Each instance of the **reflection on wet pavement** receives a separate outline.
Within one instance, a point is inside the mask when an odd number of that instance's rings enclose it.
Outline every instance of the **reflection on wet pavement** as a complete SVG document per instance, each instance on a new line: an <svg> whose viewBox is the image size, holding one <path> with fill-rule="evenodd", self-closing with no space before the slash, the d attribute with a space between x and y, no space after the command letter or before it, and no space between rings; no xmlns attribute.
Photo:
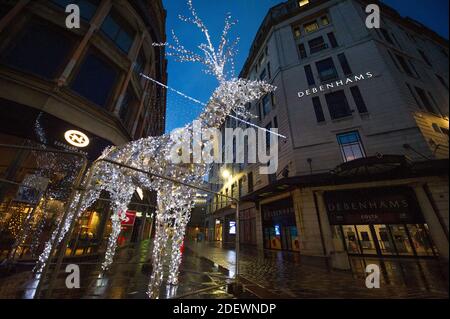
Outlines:
<svg viewBox="0 0 450 319"><path fill-rule="evenodd" d="M239 261L240 281L248 292L238 298L448 298L448 274L436 260L357 258L351 258L352 271L335 271L323 265L306 263L304 257L296 253L265 251L242 247ZM101 259L90 262L79 263L81 275L81 289L69 289L65 287L66 274L63 267L57 278L52 298L135 299L147 299L146 292L150 277L150 267L148 263L151 250L149 241L119 250L111 270L104 274L100 273ZM235 274L235 251L230 248L224 248L214 243L203 243L187 242L185 248L180 273L179 287L162 285L159 298L163 299L174 298L228 299L236 297L227 290L227 284L233 283ZM0 278L0 298L33 298L37 281L31 274L32 264L27 271L23 271ZM366 289L365 284L365 267L369 264L378 264L381 270L381 289Z"/></svg>
<svg viewBox="0 0 450 319"><path fill-rule="evenodd" d="M67 289L65 285L66 274L62 271L58 276L51 298L72 299L84 298L101 299L147 299L146 291L150 278L148 263L151 249L148 241L135 248L130 247L119 250L115 262L109 272L102 274L100 270L101 260L90 263L80 263L81 289ZM232 283L233 273L217 265L205 258L196 256L187 248L183 256L183 260L180 268L179 287L168 286L163 282L159 298L163 299L174 298L228 299L236 297L227 292L227 284ZM36 284L29 270L0 279L0 298L32 298Z"/></svg>
<svg viewBox="0 0 450 319"><path fill-rule="evenodd" d="M336 271L331 269L324 264L316 264L306 263L304 258L298 253L275 251L259 250L254 247L241 247L239 262L240 277L257 296L264 298L448 298L448 269L446 273L437 260L423 259L386 259L350 258L352 266L352 271ZM225 268L235 270L235 262L231 248L225 248L219 243L197 242L188 242L187 247L193 250L198 255L209 259ZM376 264L380 266L381 274L381 289L367 289L365 285L365 267L369 264Z"/></svg>

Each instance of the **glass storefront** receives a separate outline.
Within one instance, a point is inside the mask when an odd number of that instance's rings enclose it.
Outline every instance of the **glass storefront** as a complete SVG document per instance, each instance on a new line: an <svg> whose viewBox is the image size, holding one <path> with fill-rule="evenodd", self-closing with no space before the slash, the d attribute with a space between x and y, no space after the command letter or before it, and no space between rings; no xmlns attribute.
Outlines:
<svg viewBox="0 0 450 319"><path fill-rule="evenodd" d="M222 240L223 229L223 225L221 221L217 219L215 222L215 241L222 241L223 239Z"/></svg>
<svg viewBox="0 0 450 319"><path fill-rule="evenodd" d="M335 232L342 235L341 237L349 254L358 255L402 256L437 256L437 251L433 244L426 224L412 224L380 225L377 224L373 225L335 225Z"/></svg>
<svg viewBox="0 0 450 319"><path fill-rule="evenodd" d="M253 208L240 211L240 221L239 225L240 239L240 243L250 245L256 245L256 210Z"/></svg>
<svg viewBox="0 0 450 319"><path fill-rule="evenodd" d="M437 256L437 251L432 241L429 230L412 189L405 187L393 187L389 188L377 188L346 191L326 192L324 196L330 223L333 229L335 236L341 239L349 254L354 255L383 256Z"/></svg>
<svg viewBox="0 0 450 319"><path fill-rule="evenodd" d="M292 199L291 198L264 205L262 205L263 223L264 248L277 250L300 251L300 246L298 232L297 230L295 216Z"/></svg>

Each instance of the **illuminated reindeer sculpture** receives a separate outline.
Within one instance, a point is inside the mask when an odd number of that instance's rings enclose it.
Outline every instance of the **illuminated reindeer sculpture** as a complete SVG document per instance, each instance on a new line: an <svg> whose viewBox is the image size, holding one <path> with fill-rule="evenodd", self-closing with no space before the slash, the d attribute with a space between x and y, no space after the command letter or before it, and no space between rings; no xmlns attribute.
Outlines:
<svg viewBox="0 0 450 319"><path fill-rule="evenodd" d="M164 273L163 269L166 253L170 256L168 284L177 286L181 254L180 248L190 216L190 212L194 205L195 189L182 184L201 185L210 165L203 160L199 161L192 160L192 154L183 154L182 145L191 145L196 126L191 124L176 130L169 135L144 138L119 147L106 149L100 159L106 159L147 172L170 178L163 179L103 161L97 161L96 165L90 169L89 175L84 184L85 194L77 194L70 208L68 217L65 223L60 223L61 231L56 230L40 257L36 270L42 270L48 259L52 246L61 242L75 219L97 199L102 191L110 192L112 205L112 231L108 243L103 269L107 269L112 262L123 217L137 187L158 192L155 224L155 235L152 260L153 269L148 291L149 298L157 298ZM201 53L197 54L184 48L172 31L175 45L155 44L155 46L166 46L170 51L167 55L172 55L182 62L199 62L203 64L206 72L215 76L219 82L219 86L215 91L198 119L204 129L220 128L231 111L240 116L248 116L245 106L250 102L254 101L275 90L275 87L263 82L232 78L227 81L224 67L233 60L238 39L230 44L226 37L234 24L227 15L220 43L217 50L213 45L208 31L189 0L188 4L192 18L179 17L184 21L193 23L202 31L206 38L206 43L197 46ZM200 147L202 151L210 153L214 148L214 139L208 139L195 146ZM180 157L189 158L190 162L180 161ZM175 180L182 183L175 183L170 180Z"/></svg>

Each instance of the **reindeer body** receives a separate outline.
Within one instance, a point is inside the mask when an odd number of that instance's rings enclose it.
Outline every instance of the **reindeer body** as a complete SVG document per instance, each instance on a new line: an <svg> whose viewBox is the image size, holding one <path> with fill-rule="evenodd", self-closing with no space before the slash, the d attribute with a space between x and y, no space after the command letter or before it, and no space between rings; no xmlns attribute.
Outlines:
<svg viewBox="0 0 450 319"><path fill-rule="evenodd" d="M66 220L58 226L47 243L34 270L41 271L45 267L53 247L59 244L70 230L70 225L90 206L98 199L103 190L111 194L111 210L112 232L109 238L105 258L102 267L106 271L112 262L121 228L121 222L137 187L157 192L157 207L155 219L155 238L153 248L153 270L148 290L149 297L157 299L164 272L163 268L166 254L170 256L168 284L175 286L178 282L178 275L181 258L180 248L190 216L190 212L194 205L196 189L176 183L104 161L97 161L96 165L90 169L89 176L84 183L85 192L76 194L74 201L70 204ZM168 47L181 52L178 56L181 61L195 61L204 63L211 74L215 75L220 84L213 94L198 120L204 129L219 128L231 112L241 115L246 114L246 105L275 90L273 86L261 81L251 81L243 79L225 80L224 67L233 54L231 48L227 48L226 36L232 25L227 19L221 42L217 51L212 45L208 31L193 9L191 0L187 1L193 17L187 20L198 26L206 36L207 44L200 45L199 49L205 54L205 58L190 52L179 44L178 39L174 36L177 47ZM106 159L150 173L176 180L185 184L200 185L210 166L203 161L180 163L173 160L180 143L191 143L194 126L190 124L178 130L176 136L167 134L157 137L149 137L134 141L122 146L107 149L99 159ZM211 143L216 143L211 138L203 142L203 147L214 149Z"/></svg>

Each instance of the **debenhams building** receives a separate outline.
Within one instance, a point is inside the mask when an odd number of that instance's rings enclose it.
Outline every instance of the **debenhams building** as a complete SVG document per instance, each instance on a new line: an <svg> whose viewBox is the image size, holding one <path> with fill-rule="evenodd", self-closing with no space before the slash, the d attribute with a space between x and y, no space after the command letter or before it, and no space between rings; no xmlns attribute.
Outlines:
<svg viewBox="0 0 450 319"><path fill-rule="evenodd" d="M240 239L242 243L263 249L297 251L306 259L328 260L337 268L349 268L348 256L411 258L438 258L448 262L448 127L448 41L414 20L402 17L390 7L381 5L382 29L369 29L365 26L367 1L349 0L286 1L271 9L260 27L241 75L246 78L265 80L279 88L273 93L248 107L259 117L254 123L267 129L276 127L286 138L279 141L279 165L277 175L260 175L258 165L227 167L234 177L223 182L217 191L241 198ZM228 225L235 220L234 209L217 199L211 201L207 222L210 240L233 241ZM221 166L212 171L212 178L220 179Z"/></svg>

